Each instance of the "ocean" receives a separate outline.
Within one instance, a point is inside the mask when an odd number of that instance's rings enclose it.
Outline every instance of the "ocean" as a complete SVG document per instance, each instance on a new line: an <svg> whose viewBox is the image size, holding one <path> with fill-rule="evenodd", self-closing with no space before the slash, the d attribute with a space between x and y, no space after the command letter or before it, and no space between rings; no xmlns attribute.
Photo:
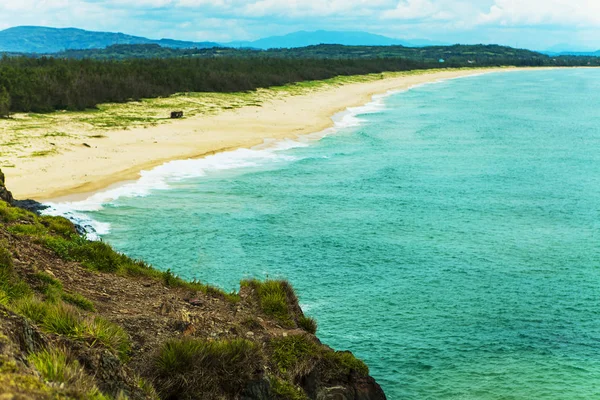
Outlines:
<svg viewBox="0 0 600 400"><path fill-rule="evenodd" d="M379 97L368 105L335 116L336 128L292 141L267 142L262 146L223 153L198 160L175 161L144 173L141 179L96 195L83 202L54 205L54 213L65 213L93 227L99 236L120 251L186 278L196 278L232 291L238 289L240 280L248 277L289 279L297 290L304 312L319 321L318 338L337 349L350 349L366 362L390 399L600 399L600 95L600 70L571 69L496 73L433 83Z"/></svg>

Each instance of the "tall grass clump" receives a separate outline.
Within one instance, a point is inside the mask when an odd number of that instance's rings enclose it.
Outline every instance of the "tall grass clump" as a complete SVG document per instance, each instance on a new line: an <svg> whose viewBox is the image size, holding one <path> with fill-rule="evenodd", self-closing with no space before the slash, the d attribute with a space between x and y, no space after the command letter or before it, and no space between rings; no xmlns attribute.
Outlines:
<svg viewBox="0 0 600 400"><path fill-rule="evenodd" d="M37 324L46 332L64 336L74 340L83 341L92 346L101 345L115 352L121 360L126 360L131 349L131 344L127 333L119 326L99 317L85 316L77 308L59 301L55 303L41 300L34 296L30 296L19 300L12 305L13 310Z"/></svg>
<svg viewBox="0 0 600 400"><path fill-rule="evenodd" d="M305 375L311 371L314 365L321 355L321 349L319 345L307 335L293 335L286 337L273 339L271 342L272 352L272 358L280 373L288 376L292 378Z"/></svg>
<svg viewBox="0 0 600 400"><path fill-rule="evenodd" d="M287 281L277 280L269 280L262 282L255 280L243 281L240 285L253 288L258 296L260 307L265 314L274 318L283 325L287 327L294 327L294 318L291 311L290 305L290 301L298 301L293 289Z"/></svg>
<svg viewBox="0 0 600 400"><path fill-rule="evenodd" d="M280 374L288 377L293 380L306 375L314 369L318 369L323 377L333 380L339 379L352 373L356 373L363 376L368 376L369 370L365 363L355 357L351 352L343 351L334 351L322 346L316 342L309 335L295 335L282 338L277 338L272 340L270 346L272 354L272 359Z"/></svg>
<svg viewBox="0 0 600 400"><path fill-rule="evenodd" d="M72 359L66 350L59 348L50 348L30 355L28 359L45 381L64 387L65 394L71 398L82 398L94 400L103 400L108 398L101 393L97 387L94 380L84 369L77 360Z"/></svg>
<svg viewBox="0 0 600 400"><path fill-rule="evenodd" d="M315 335L318 327L316 320L313 318L302 315L298 319L298 326L307 332Z"/></svg>
<svg viewBox="0 0 600 400"><path fill-rule="evenodd" d="M194 399L200 398L208 400L218 398L217 393L226 393L229 398L235 398L239 395L260 369L262 356L260 349L256 344L243 339L214 341L210 342L205 340L187 338L182 340L172 340L165 343L159 352L155 355L151 373L154 385L161 398Z"/></svg>

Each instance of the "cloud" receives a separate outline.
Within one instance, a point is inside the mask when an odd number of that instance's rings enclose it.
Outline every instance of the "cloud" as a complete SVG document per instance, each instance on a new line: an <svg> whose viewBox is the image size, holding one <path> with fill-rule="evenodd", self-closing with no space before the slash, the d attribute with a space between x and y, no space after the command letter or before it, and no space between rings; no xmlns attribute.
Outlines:
<svg viewBox="0 0 600 400"><path fill-rule="evenodd" d="M449 20L455 17L448 9L444 9L444 4L439 1L435 3L429 0L404 0L399 2L394 9L383 11L381 15L383 19L410 20Z"/></svg>
<svg viewBox="0 0 600 400"><path fill-rule="evenodd" d="M77 27L93 30L117 31L154 38L169 37L186 40L250 40L273 35L280 35L299 30L361 30L401 38L422 38L448 42L491 42L514 45L517 41L523 45L537 48L571 40L600 48L600 0L191 0L0 0L0 29L18 25L42 25L58 27Z"/></svg>
<svg viewBox="0 0 600 400"><path fill-rule="evenodd" d="M600 2L596 0L529 0L525 1L519 0L496 0L488 11L479 15L478 24L496 24L508 26L539 25L568 25L572 27L589 25L596 26L600 25Z"/></svg>

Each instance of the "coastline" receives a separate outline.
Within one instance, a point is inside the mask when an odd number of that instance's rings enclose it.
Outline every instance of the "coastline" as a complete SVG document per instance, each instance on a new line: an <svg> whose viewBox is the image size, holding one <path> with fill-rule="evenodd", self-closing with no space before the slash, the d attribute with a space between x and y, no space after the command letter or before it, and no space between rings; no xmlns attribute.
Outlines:
<svg viewBox="0 0 600 400"><path fill-rule="evenodd" d="M103 132L103 138L93 142L93 146L85 145L72 146L65 151L43 157L19 157L12 160L14 167L7 170L11 188L17 198L31 198L39 201L84 199L91 194L140 177L141 172L175 160L196 159L223 152L260 145L269 139L294 139L304 135L321 132L334 126L333 116L350 108L364 105L372 101L373 96L393 91L406 90L418 85L444 80L503 71L531 70L536 68L505 68L424 71L371 81L326 87L307 94L277 96L264 102L261 106L247 106L232 110L224 110L215 115L200 115L152 127L109 131Z"/></svg>

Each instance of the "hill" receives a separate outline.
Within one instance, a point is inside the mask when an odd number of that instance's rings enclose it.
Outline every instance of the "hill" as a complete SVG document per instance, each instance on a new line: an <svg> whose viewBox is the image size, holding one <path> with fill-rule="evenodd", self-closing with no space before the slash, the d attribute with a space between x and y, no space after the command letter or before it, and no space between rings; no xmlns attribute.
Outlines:
<svg viewBox="0 0 600 400"><path fill-rule="evenodd" d="M128 35L122 33L96 32L73 28L56 28L29 26L21 26L0 31L0 52L23 53L54 53L70 49L99 49L116 44L157 44L167 48L205 48L218 46L218 44L210 42L195 42L179 41L168 39L153 40L147 38Z"/></svg>
<svg viewBox="0 0 600 400"><path fill-rule="evenodd" d="M185 282L168 271L162 272L115 252L106 243L89 241L78 235L74 226L64 218L43 217L7 203L12 200L4 184L4 176L0 171L0 399L89 399L94 400L133 399L228 399L265 400L342 398L350 400L386 400L383 391L369 374L368 367L349 352L337 352L322 344L315 336L316 323L302 313L293 290L285 281L243 281L239 293L228 293L198 282Z"/></svg>
<svg viewBox="0 0 600 400"><path fill-rule="evenodd" d="M408 46L423 46L427 45L440 44L435 42L424 40L418 40L410 41L391 38L385 36L373 34L365 32L351 31L330 31L321 30L312 32L304 31L296 32L281 36L274 36L248 42L232 42L223 44L224 47L267 49L304 47L323 44L334 44L350 46L391 46L395 45Z"/></svg>

